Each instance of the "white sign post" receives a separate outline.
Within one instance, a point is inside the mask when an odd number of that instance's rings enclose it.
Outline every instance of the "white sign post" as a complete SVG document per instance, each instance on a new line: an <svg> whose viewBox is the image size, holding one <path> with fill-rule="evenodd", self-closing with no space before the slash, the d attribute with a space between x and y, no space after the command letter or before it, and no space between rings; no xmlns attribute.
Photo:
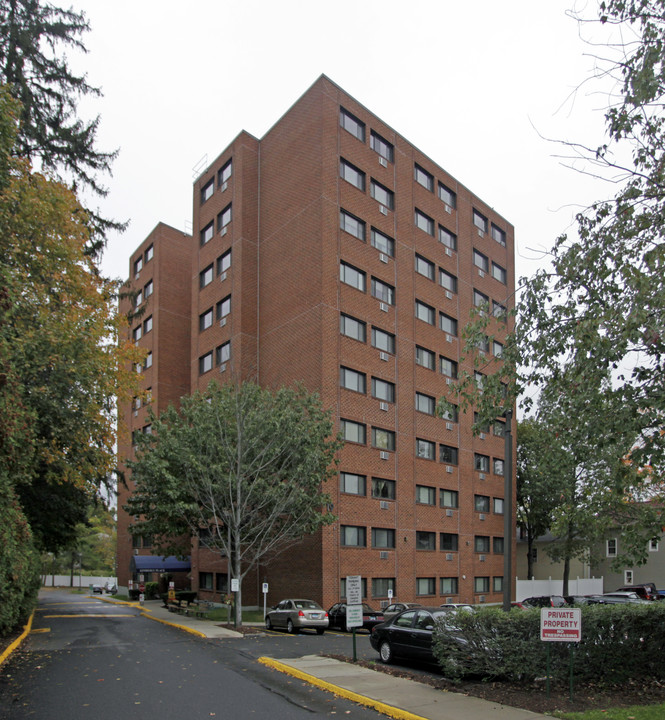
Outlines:
<svg viewBox="0 0 665 720"><path fill-rule="evenodd" d="M346 576L346 597L347 601L346 614L346 622L347 630L352 628L353 634L353 661L356 662L356 627L362 627L363 621L362 592L362 584L360 575Z"/></svg>
<svg viewBox="0 0 665 720"><path fill-rule="evenodd" d="M266 616L266 609L267 595L269 586L267 582L263 582L265 583L262 583L262 589L264 600L264 620Z"/></svg>
<svg viewBox="0 0 665 720"><path fill-rule="evenodd" d="M563 608L543 607L540 613L540 635L541 641L550 642L567 642L572 643L581 642L582 625L580 608ZM547 666L546 679L547 697L550 697L550 646L547 644ZM570 645L570 699L573 700L573 645Z"/></svg>

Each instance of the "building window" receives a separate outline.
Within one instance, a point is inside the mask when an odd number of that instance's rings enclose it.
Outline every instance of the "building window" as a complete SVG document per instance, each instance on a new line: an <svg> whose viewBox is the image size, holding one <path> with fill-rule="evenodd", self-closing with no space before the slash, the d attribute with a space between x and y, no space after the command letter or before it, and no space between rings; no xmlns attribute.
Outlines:
<svg viewBox="0 0 665 720"><path fill-rule="evenodd" d="M458 551L458 534L450 533L440 533L440 551L454 552Z"/></svg>
<svg viewBox="0 0 665 720"><path fill-rule="evenodd" d="M449 408L441 411L441 418L449 422L457 423L459 419L458 414L458 405L453 405Z"/></svg>
<svg viewBox="0 0 665 720"><path fill-rule="evenodd" d="M435 370L435 353L425 348L416 345L415 351L416 359L416 364L417 364L431 370Z"/></svg>
<svg viewBox="0 0 665 720"><path fill-rule="evenodd" d="M138 342L141 339L142 335L142 327L143 326L139 325L133 330L133 338L134 342Z"/></svg>
<svg viewBox="0 0 665 720"><path fill-rule="evenodd" d="M371 282L371 292L372 296L383 302L391 305L395 305L395 291L394 287L377 279L377 278L372 277Z"/></svg>
<svg viewBox="0 0 665 720"><path fill-rule="evenodd" d="M143 257L139 257L134 263L134 275L137 276L139 275L143 267Z"/></svg>
<svg viewBox="0 0 665 720"><path fill-rule="evenodd" d="M494 300L492 302L492 315L496 318L500 320L505 322L507 315L507 311L506 306Z"/></svg>
<svg viewBox="0 0 665 720"><path fill-rule="evenodd" d="M505 420L494 420L493 429L493 434L497 437L505 437Z"/></svg>
<svg viewBox="0 0 665 720"><path fill-rule="evenodd" d="M218 321L224 318L230 313L231 309L231 295L229 295L223 299L216 304L216 315Z"/></svg>
<svg viewBox="0 0 665 720"><path fill-rule="evenodd" d="M227 182L231 177L233 168L232 163L232 159L229 159L221 168L218 173L218 184L221 189L223 184Z"/></svg>
<svg viewBox="0 0 665 720"><path fill-rule="evenodd" d="M356 392L364 394L366 393L366 377L364 373L361 373L346 367L340 367L340 385L344 388Z"/></svg>
<svg viewBox="0 0 665 720"><path fill-rule="evenodd" d="M136 295L134 299L134 305L135 307L139 307L143 302L143 292L144 291L140 290L136 293Z"/></svg>
<svg viewBox="0 0 665 720"><path fill-rule="evenodd" d="M473 212L473 224L481 231L485 233L488 229L488 221L486 217L474 209Z"/></svg>
<svg viewBox="0 0 665 720"><path fill-rule="evenodd" d="M416 531L416 550L436 551L436 533L427 531Z"/></svg>
<svg viewBox="0 0 665 720"><path fill-rule="evenodd" d="M146 263L152 260L154 256L154 247L152 244L146 249L145 254L145 261Z"/></svg>
<svg viewBox="0 0 665 720"><path fill-rule="evenodd" d="M433 506L436 504L436 489L433 487L420 485L416 485L416 503Z"/></svg>
<svg viewBox="0 0 665 720"><path fill-rule="evenodd" d="M434 223L433 219L422 212L416 208L415 213L415 222L416 226L430 235L434 236Z"/></svg>
<svg viewBox="0 0 665 720"><path fill-rule="evenodd" d="M439 241L446 247L453 251L457 251L457 239L456 235L439 225Z"/></svg>
<svg viewBox="0 0 665 720"><path fill-rule="evenodd" d="M491 227L492 234L492 238L497 242L504 247L506 246L506 233L495 225L493 223Z"/></svg>
<svg viewBox="0 0 665 720"><path fill-rule="evenodd" d="M490 549L490 538L487 536L475 536L474 541L474 551L478 553L489 553Z"/></svg>
<svg viewBox="0 0 665 720"><path fill-rule="evenodd" d="M493 554L504 554L504 537L494 537L492 543L493 541Z"/></svg>
<svg viewBox="0 0 665 720"><path fill-rule="evenodd" d="M395 433L396 432L380 428L374 427L372 429L372 446L382 450L395 451Z"/></svg>
<svg viewBox="0 0 665 720"><path fill-rule="evenodd" d="M372 377L372 395L374 398L392 403L395 401L395 384L375 377Z"/></svg>
<svg viewBox="0 0 665 720"><path fill-rule="evenodd" d="M372 130L370 134L370 147L382 157L389 162L394 162L394 146L377 133Z"/></svg>
<svg viewBox="0 0 665 720"><path fill-rule="evenodd" d="M374 498L388 500L395 500L396 496L396 484L394 480L378 478L372 478L372 497Z"/></svg>
<svg viewBox="0 0 665 720"><path fill-rule="evenodd" d="M478 308L481 308L485 310L489 309L489 297L481 292L474 289L472 295L473 305Z"/></svg>
<svg viewBox="0 0 665 720"><path fill-rule="evenodd" d="M364 322L347 315L341 314L340 317L340 330L341 334L364 343L366 340L366 325Z"/></svg>
<svg viewBox="0 0 665 720"><path fill-rule="evenodd" d="M610 539L606 540L606 557L617 557L617 541L615 537Z"/></svg>
<svg viewBox="0 0 665 720"><path fill-rule="evenodd" d="M201 375L211 370L213 366L213 355L212 350L199 358L199 374Z"/></svg>
<svg viewBox="0 0 665 720"><path fill-rule="evenodd" d="M476 412L474 412L474 428L480 433L489 433L489 421L481 422L481 416Z"/></svg>
<svg viewBox="0 0 665 720"><path fill-rule="evenodd" d="M365 141L365 124L356 117L343 108L340 108L340 126L342 127L359 140L363 142Z"/></svg>
<svg viewBox="0 0 665 720"><path fill-rule="evenodd" d="M340 542L343 547L366 547L366 528L361 526L342 525L340 528Z"/></svg>
<svg viewBox="0 0 665 720"><path fill-rule="evenodd" d="M657 539L652 539L649 541L648 548L649 552L658 552L659 550L659 540Z"/></svg>
<svg viewBox="0 0 665 720"><path fill-rule="evenodd" d="M624 573L624 584L628 585L632 585L634 581L634 575L632 570L625 570Z"/></svg>
<svg viewBox="0 0 665 720"><path fill-rule="evenodd" d="M345 211L341 209L340 214L340 228L344 231L364 242L365 240L365 222Z"/></svg>
<svg viewBox="0 0 665 720"><path fill-rule="evenodd" d="M492 277L500 282L505 285L507 282L507 273L505 269L496 263L492 261Z"/></svg>
<svg viewBox="0 0 665 720"><path fill-rule="evenodd" d="M394 209L394 192L373 179L371 181L371 196L382 205L392 210Z"/></svg>
<svg viewBox="0 0 665 720"><path fill-rule="evenodd" d="M479 269L484 272L488 272L489 265L488 264L488 259L485 255L474 249L473 252L473 264Z"/></svg>
<svg viewBox="0 0 665 720"><path fill-rule="evenodd" d="M200 235L200 245L202 246L208 243L212 238L214 234L214 223L215 222L211 221L201 230Z"/></svg>
<svg viewBox="0 0 665 720"><path fill-rule="evenodd" d="M343 493L362 496L366 495L366 476L351 473L341 472L340 475L340 491Z"/></svg>
<svg viewBox="0 0 665 720"><path fill-rule="evenodd" d="M436 585L434 577L426 577L424 578L416 578L416 595L420 596L435 595L435 585Z"/></svg>
<svg viewBox="0 0 665 720"><path fill-rule="evenodd" d="M372 346L380 350L387 352L391 354L395 354L395 336L392 334L375 327L372 327Z"/></svg>
<svg viewBox="0 0 665 720"><path fill-rule="evenodd" d="M215 573L216 588L216 592L225 595L228 593L228 577L226 573Z"/></svg>
<svg viewBox="0 0 665 720"><path fill-rule="evenodd" d="M489 471L489 457L481 454L475 453L474 456L474 466L475 470L484 473Z"/></svg>
<svg viewBox="0 0 665 720"><path fill-rule="evenodd" d="M387 598L391 589L394 597L395 595L395 578L372 578L372 598Z"/></svg>
<svg viewBox="0 0 665 720"><path fill-rule="evenodd" d="M201 204L205 203L214 193L214 178L212 178L201 188L200 195L200 200Z"/></svg>
<svg viewBox="0 0 665 720"><path fill-rule="evenodd" d="M212 590L213 586L213 573L209 572L199 572L199 589L204 590Z"/></svg>
<svg viewBox="0 0 665 720"><path fill-rule="evenodd" d="M150 316L144 321L143 327L144 329L144 333L148 333L148 332L152 331L153 327L153 318L154 317Z"/></svg>
<svg viewBox="0 0 665 720"><path fill-rule="evenodd" d="M458 588L458 577L441 577L440 580L440 591L442 595L457 595L459 591Z"/></svg>
<svg viewBox="0 0 665 720"><path fill-rule="evenodd" d="M448 206L452 209L456 208L456 193L446 186L439 181L438 188L438 194L440 199Z"/></svg>
<svg viewBox="0 0 665 720"><path fill-rule="evenodd" d="M416 457L430 460L434 460L435 456L435 443L427 440L416 438Z"/></svg>
<svg viewBox="0 0 665 720"><path fill-rule="evenodd" d="M504 476L504 459L494 458L493 461L493 474L500 476Z"/></svg>
<svg viewBox="0 0 665 720"><path fill-rule="evenodd" d="M435 414L436 402L435 398L431 396L418 392L416 392L415 399L415 407L417 411L433 416Z"/></svg>
<svg viewBox="0 0 665 720"><path fill-rule="evenodd" d="M365 173L346 161L342 159L340 161L340 176L345 180L359 189L364 192L365 188Z"/></svg>
<svg viewBox="0 0 665 720"><path fill-rule="evenodd" d="M458 448L441 444L440 447L440 462L451 465L458 465Z"/></svg>
<svg viewBox="0 0 665 720"><path fill-rule="evenodd" d="M443 508L451 508L455 509L458 508L459 499L459 495L458 491L448 490L441 489L440 492L440 506Z"/></svg>
<svg viewBox="0 0 665 720"><path fill-rule="evenodd" d="M442 269L439 269L439 281L441 286L448 291L452 293L457 293L457 277L453 275Z"/></svg>
<svg viewBox="0 0 665 720"><path fill-rule="evenodd" d="M490 499L488 496L480 495L474 495L474 508L475 512L484 513L489 512L490 508Z"/></svg>
<svg viewBox="0 0 665 720"><path fill-rule="evenodd" d="M199 316L199 330L202 331L212 326L213 320L213 308L211 307Z"/></svg>
<svg viewBox="0 0 665 720"><path fill-rule="evenodd" d="M414 177L415 181L424 187L431 192L433 192L434 186L434 177L428 172L418 165L416 164L414 167Z"/></svg>
<svg viewBox="0 0 665 720"><path fill-rule="evenodd" d="M231 346L231 342L227 341L221 345L216 348L216 362L217 366L223 365L229 361L230 357Z"/></svg>
<svg viewBox="0 0 665 720"><path fill-rule="evenodd" d="M435 272L435 267L434 263L421 256L417 254L415 256L415 268L416 272L426 277L431 280L434 280Z"/></svg>
<svg viewBox="0 0 665 720"><path fill-rule="evenodd" d="M365 293L366 285L366 274L362 271L355 268L342 261L340 263L340 280L345 283Z"/></svg>
<svg viewBox="0 0 665 720"><path fill-rule="evenodd" d="M493 498L493 511L495 514L502 515L504 514L504 498Z"/></svg>
<svg viewBox="0 0 665 720"><path fill-rule="evenodd" d="M341 430L343 438L346 442L350 442L362 444L366 444L366 427L364 424L342 419L340 422L341 426Z"/></svg>
<svg viewBox="0 0 665 720"><path fill-rule="evenodd" d="M492 351L493 353L496 358L501 358L503 355L503 344L495 340L493 340L492 345Z"/></svg>
<svg viewBox="0 0 665 720"><path fill-rule="evenodd" d="M146 299L150 296L152 295L154 287L153 282L151 279L144 287L144 295Z"/></svg>
<svg viewBox="0 0 665 720"><path fill-rule="evenodd" d="M439 315L440 321L440 328L446 333L453 336L457 336L457 320L446 314L441 311Z"/></svg>
<svg viewBox="0 0 665 720"><path fill-rule="evenodd" d="M372 533L372 547L376 548L395 549L395 529L379 528L372 528L371 535Z"/></svg>
<svg viewBox="0 0 665 720"><path fill-rule="evenodd" d="M440 370L441 374L445 376L453 379L457 379L458 373L458 363L450 359L440 355Z"/></svg>
<svg viewBox="0 0 665 720"><path fill-rule="evenodd" d="M503 592L503 576L496 576L494 577L493 578L493 591L497 593L502 592Z"/></svg>
<svg viewBox="0 0 665 720"><path fill-rule="evenodd" d="M152 352L148 352L144 362L144 369L148 369L148 368L152 367L153 361L153 354Z"/></svg>
<svg viewBox="0 0 665 720"><path fill-rule="evenodd" d="M200 287L201 289L205 287L211 283L214 277L213 269L213 265L211 264L200 272Z"/></svg>
<svg viewBox="0 0 665 720"><path fill-rule="evenodd" d="M231 254L232 252L230 248L217 259L216 264L217 265L216 270L218 276L225 272L230 268L231 264Z"/></svg>
<svg viewBox="0 0 665 720"><path fill-rule="evenodd" d="M415 316L419 319L431 325L435 325L435 309L432 307L419 300L415 300Z"/></svg>
<svg viewBox="0 0 665 720"><path fill-rule="evenodd" d="M233 205L229 204L218 214L217 219L217 228L218 232L222 230L231 222L232 218L232 206Z"/></svg>
<svg viewBox="0 0 665 720"><path fill-rule="evenodd" d="M371 245L381 252L391 257L394 257L394 240L376 229L372 228L371 231Z"/></svg>
<svg viewBox="0 0 665 720"><path fill-rule="evenodd" d="M474 577L474 592L479 594L484 593L488 593L490 586L490 577Z"/></svg>
<svg viewBox="0 0 665 720"><path fill-rule="evenodd" d="M485 375L478 371L474 371L474 383L479 392L483 392L484 383Z"/></svg>

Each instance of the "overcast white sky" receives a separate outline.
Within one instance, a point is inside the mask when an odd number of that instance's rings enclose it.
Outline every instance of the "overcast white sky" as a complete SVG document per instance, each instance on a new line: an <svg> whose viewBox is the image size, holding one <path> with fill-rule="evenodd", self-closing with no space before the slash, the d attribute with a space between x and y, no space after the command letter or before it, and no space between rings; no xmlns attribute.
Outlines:
<svg viewBox="0 0 665 720"><path fill-rule="evenodd" d="M72 65L86 69L89 81L103 89L104 97L81 105L85 113L100 113L99 148L121 150L102 211L132 224L124 235L110 238L102 268L111 276L126 277L129 255L159 221L191 232L193 169L205 155L211 162L243 128L259 138L323 72L488 203L516 226L517 275L529 273L540 260L533 249L548 249L557 235L569 228L574 210L610 193L612 188L563 167L555 155L562 150L540 136L599 145L603 139L603 113L608 98L583 89L571 99L571 94L593 70L592 49L580 40L577 23L565 13L573 8L595 18L597 4L592 0L413 0L406 2L391 0L195 0L189 4L179 0L71 0L75 8L85 11L93 30L83 39L90 53L84 58L71 56Z"/></svg>

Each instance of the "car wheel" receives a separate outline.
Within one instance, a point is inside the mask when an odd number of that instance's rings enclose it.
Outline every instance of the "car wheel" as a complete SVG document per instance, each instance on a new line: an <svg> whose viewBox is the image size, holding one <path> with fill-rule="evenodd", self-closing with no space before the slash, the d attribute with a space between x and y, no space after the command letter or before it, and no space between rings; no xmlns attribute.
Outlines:
<svg viewBox="0 0 665 720"><path fill-rule="evenodd" d="M391 645L387 640L381 643L379 648L379 652L382 662L389 664L393 661L393 653Z"/></svg>
<svg viewBox="0 0 665 720"><path fill-rule="evenodd" d="M291 634L295 632L295 629L293 623L291 619L290 618L287 622L287 632Z"/></svg>
<svg viewBox="0 0 665 720"><path fill-rule="evenodd" d="M318 635L323 635L324 633L324 628L317 628L316 631Z"/></svg>
<svg viewBox="0 0 665 720"><path fill-rule="evenodd" d="M267 630L271 630L272 628L272 624L271 620L269 616L267 616L265 620L265 626Z"/></svg>

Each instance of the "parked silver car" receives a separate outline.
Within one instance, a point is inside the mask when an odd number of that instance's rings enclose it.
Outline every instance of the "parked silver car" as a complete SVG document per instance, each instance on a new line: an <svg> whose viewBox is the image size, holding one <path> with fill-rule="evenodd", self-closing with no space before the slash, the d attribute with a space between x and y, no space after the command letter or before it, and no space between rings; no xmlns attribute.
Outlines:
<svg viewBox="0 0 665 720"><path fill-rule="evenodd" d="M265 626L268 630L275 628L285 628L290 634L308 628L316 630L317 634L323 634L329 623L328 613L316 602L306 599L284 599L266 613Z"/></svg>
<svg viewBox="0 0 665 720"><path fill-rule="evenodd" d="M388 621L390 619L394 616L402 612L414 608L421 607L423 606L419 603L394 602L383 609L384 621Z"/></svg>

